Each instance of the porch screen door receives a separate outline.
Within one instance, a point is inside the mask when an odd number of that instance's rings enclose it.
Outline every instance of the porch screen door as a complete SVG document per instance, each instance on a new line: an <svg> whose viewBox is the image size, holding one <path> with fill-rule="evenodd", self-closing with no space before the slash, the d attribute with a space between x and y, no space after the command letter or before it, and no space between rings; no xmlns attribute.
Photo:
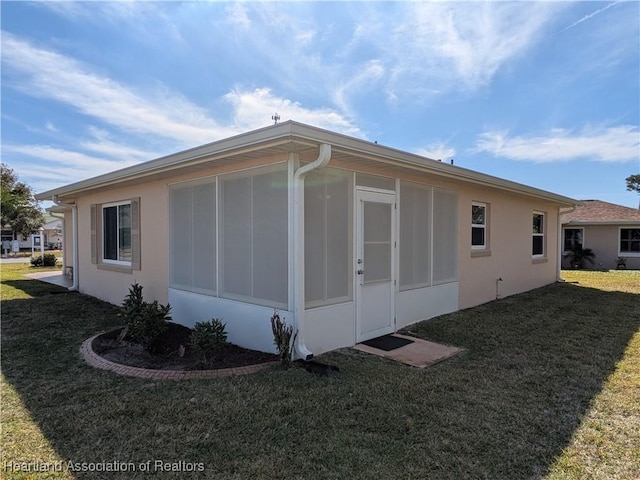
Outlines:
<svg viewBox="0 0 640 480"><path fill-rule="evenodd" d="M393 332L395 327L395 237L394 233L395 217L395 195L368 191L357 191L357 253L356 258L357 288L356 339L360 342Z"/></svg>

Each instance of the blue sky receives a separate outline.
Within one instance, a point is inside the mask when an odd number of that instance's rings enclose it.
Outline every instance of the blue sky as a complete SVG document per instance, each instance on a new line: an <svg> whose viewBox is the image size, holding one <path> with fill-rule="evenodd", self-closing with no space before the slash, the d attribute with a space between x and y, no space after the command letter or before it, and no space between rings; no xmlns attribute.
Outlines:
<svg viewBox="0 0 640 480"><path fill-rule="evenodd" d="M455 159L455 164L580 199L599 199L637 208L638 194L626 191L624 178L640 172L640 2L437 2L265 2L259 3L191 2L2 2L2 159L38 192L274 123L271 115L314 125L438 159Z"/></svg>

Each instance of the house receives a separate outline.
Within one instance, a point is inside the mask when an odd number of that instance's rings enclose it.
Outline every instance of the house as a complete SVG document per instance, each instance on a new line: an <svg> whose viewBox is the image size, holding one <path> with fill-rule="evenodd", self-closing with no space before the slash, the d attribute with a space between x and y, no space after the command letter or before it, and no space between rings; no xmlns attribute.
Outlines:
<svg viewBox="0 0 640 480"><path fill-rule="evenodd" d="M553 283L560 273L560 211L578 204L573 199L373 143L294 122L287 121L38 194L38 200L51 200L66 210L67 262L74 268L74 289L119 305L133 281L144 286L145 297L171 303L173 320L189 326L218 316L226 322L230 342L267 352L274 349L269 319L275 309L297 329L296 355L303 358L383 335L419 321Z"/></svg>
<svg viewBox="0 0 640 480"><path fill-rule="evenodd" d="M569 262L566 255L574 247L590 248L595 254L594 262L597 268L613 269L617 267L619 257L625 259L626 269L640 269L640 209L631 208L598 200L585 200L573 210L562 215L563 249L564 257L562 267L569 267Z"/></svg>
<svg viewBox="0 0 640 480"><path fill-rule="evenodd" d="M46 249L58 249L62 247L62 219L51 215L45 215L45 222L42 233L44 245ZM28 235L15 234L9 229L2 229L1 236L2 241L18 241L17 247L21 250L30 250L33 248L40 250L40 232L35 232Z"/></svg>

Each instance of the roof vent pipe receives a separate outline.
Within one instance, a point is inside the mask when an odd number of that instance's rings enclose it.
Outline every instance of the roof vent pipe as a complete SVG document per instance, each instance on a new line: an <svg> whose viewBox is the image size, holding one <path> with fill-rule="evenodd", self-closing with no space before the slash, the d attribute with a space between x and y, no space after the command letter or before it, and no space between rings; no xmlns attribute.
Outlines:
<svg viewBox="0 0 640 480"><path fill-rule="evenodd" d="M304 317L305 309L305 292L304 283L305 279L304 222L304 177L313 170L321 168L327 165L331 157L331 144L321 144L318 157L314 162L302 166L295 171L293 179L294 199L293 209L294 225L294 240L293 244L294 252L294 310L297 333L295 351L299 357L305 360L310 360L314 354L306 348L305 339Z"/></svg>
<svg viewBox="0 0 640 480"><path fill-rule="evenodd" d="M78 291L79 286L78 277L79 273L78 264L78 228L77 205L63 203L58 201L58 196L56 194L51 198L54 204L61 207L71 209L72 213L72 264L73 272L72 277L73 281L72 286L67 289L70 291Z"/></svg>

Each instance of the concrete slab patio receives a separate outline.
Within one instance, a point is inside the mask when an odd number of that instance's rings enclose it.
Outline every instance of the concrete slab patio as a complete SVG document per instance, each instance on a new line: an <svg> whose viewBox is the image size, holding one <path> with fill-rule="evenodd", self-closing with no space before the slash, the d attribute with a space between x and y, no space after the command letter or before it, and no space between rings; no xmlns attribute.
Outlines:
<svg viewBox="0 0 640 480"><path fill-rule="evenodd" d="M414 337L398 334L394 334L395 337L411 340L411 343L396 349L388 351L382 350L358 343L354 348L360 351L383 357L420 368L424 368L451 357L463 351L463 349L455 347L444 345Z"/></svg>
<svg viewBox="0 0 640 480"><path fill-rule="evenodd" d="M70 277L66 275L64 275L59 271L47 271L45 272L37 272L25 274L26 277L42 281L64 287L68 288L72 286L72 281Z"/></svg>

